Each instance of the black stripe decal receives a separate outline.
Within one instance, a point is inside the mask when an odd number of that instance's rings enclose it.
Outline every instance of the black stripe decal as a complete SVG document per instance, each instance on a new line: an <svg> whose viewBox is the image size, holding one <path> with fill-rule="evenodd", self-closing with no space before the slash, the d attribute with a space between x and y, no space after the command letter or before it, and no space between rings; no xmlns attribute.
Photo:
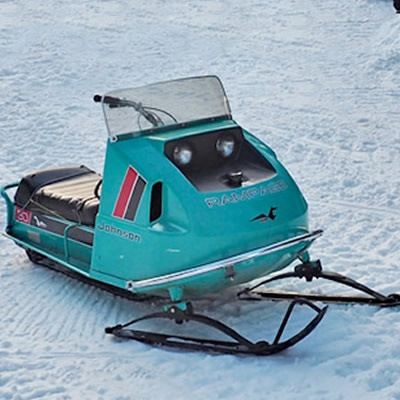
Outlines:
<svg viewBox="0 0 400 400"><path fill-rule="evenodd" d="M142 177L139 176L132 195L129 201L128 206L125 213L124 218L129 220L132 221L135 219L137 212L146 184Z"/></svg>
<svg viewBox="0 0 400 400"><path fill-rule="evenodd" d="M69 224L48 217L42 214L32 214L31 225L43 230L62 236L64 236L64 232L68 225ZM93 245L94 234L93 233L79 227L75 227L70 229L68 233L68 238L82 243L91 246Z"/></svg>

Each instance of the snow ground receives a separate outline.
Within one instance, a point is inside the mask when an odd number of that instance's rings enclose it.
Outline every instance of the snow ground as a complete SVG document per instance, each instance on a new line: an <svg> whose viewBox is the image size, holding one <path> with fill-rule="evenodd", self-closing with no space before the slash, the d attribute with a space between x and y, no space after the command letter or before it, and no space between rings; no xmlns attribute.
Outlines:
<svg viewBox="0 0 400 400"><path fill-rule="evenodd" d="M0 129L3 137L0 153L0 184L16 181L28 170L72 163L83 163L101 172L106 135L99 106L90 101L94 93L190 75L217 73L225 84L235 119L271 145L297 181L309 202L312 227L325 229L325 236L314 245L313 255L321 258L326 268L347 274L385 293L400 291L399 259L400 193L400 16L395 15L390 1L378 0L329 1L317 0L293 0L269 2L258 0L169 1L51 0L47 2L0 0ZM287 352L268 358L218 356L160 350L137 343L116 342L103 334L103 327L155 310L151 305L131 303L51 271L33 266L14 244L0 238L0 399L189 399L300 399L317 400L362 399L400 400L400 315L398 309L381 309L358 306L330 306L324 321L311 336ZM237 304L231 291L198 303L196 309L229 323L245 334L262 334L272 320L278 322L286 303ZM303 282L277 284L282 289L306 289ZM311 289L332 292L336 288L322 282ZM297 318L303 324L309 315L301 308ZM4 227L5 207L0 204L0 219Z"/></svg>

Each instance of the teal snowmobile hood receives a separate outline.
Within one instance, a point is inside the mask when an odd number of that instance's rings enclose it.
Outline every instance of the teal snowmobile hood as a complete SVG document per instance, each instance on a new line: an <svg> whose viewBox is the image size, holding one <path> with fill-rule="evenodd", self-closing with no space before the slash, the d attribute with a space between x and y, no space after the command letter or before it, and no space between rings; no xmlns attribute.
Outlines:
<svg viewBox="0 0 400 400"><path fill-rule="evenodd" d="M165 153L169 144L188 138L195 141L217 132L221 134L232 129L242 129L233 121L227 120L172 131L109 143L107 152L102 193L107 191L107 195L101 202L96 224L94 256L99 248L110 247L110 239L114 241L117 253L112 249L96 261L94 268L115 277L134 281L172 273L232 256L307 232L307 205L297 186L270 148L246 131L242 130L244 141L257 151L267 162L270 167L266 179L256 179L255 183L244 182L236 186L214 182L218 190L208 191L204 171L200 168L194 172L200 174L200 184L191 176L176 165ZM135 200L135 217L115 214L125 186L129 183L129 174L141 180L140 199ZM273 268L279 269L283 267L279 262L267 268L261 264L250 273L260 275L260 269L265 268L265 273L270 273ZM237 277L234 285L239 280L247 281L249 277L247 273ZM284 261L290 263L294 259L292 254Z"/></svg>

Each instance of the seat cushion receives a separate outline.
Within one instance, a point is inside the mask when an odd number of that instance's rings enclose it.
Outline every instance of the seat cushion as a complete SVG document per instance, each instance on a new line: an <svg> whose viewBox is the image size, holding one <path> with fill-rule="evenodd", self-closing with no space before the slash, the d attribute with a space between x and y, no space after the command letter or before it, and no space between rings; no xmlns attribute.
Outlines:
<svg viewBox="0 0 400 400"><path fill-rule="evenodd" d="M100 175L84 166L68 166L70 167L57 168L42 170L33 172L25 176L21 181L15 196L15 203L20 207L35 212L43 214L53 215L86 225L94 226L96 216L98 212L99 200L94 194L96 186L101 179Z"/></svg>

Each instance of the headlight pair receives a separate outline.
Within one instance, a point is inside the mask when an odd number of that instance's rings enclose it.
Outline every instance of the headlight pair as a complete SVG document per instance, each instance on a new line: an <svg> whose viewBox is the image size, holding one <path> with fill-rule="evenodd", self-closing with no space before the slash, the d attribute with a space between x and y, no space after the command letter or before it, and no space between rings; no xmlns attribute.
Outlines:
<svg viewBox="0 0 400 400"><path fill-rule="evenodd" d="M233 153L235 149L236 144L235 139L232 135L221 135L217 140L215 144L215 148L218 154L224 158L230 157ZM187 144L177 144L173 150L173 158L175 162L179 165L183 166L188 165L192 161L193 155L193 150L191 146Z"/></svg>

